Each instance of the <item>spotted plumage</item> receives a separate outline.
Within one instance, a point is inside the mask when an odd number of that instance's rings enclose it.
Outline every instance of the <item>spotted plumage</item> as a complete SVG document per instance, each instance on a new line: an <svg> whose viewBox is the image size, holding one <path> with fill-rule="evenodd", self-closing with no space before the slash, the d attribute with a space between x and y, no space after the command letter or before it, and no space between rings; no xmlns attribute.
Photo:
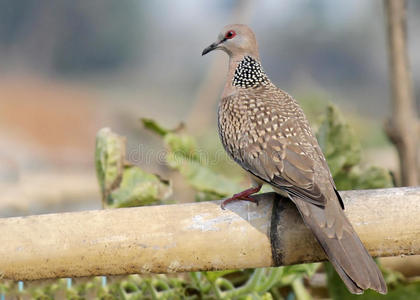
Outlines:
<svg viewBox="0 0 420 300"><path fill-rule="evenodd" d="M245 56L238 65L235 71L234 76L232 80L232 85L243 88L255 88L262 85L269 85L270 82L261 65L258 61L250 56Z"/></svg>
<svg viewBox="0 0 420 300"><path fill-rule="evenodd" d="M238 164L250 174L255 186L224 201L222 205L238 199L253 201L251 195L259 190L262 184L270 184L275 191L290 198L295 204L305 223L312 231L339 275L352 293L360 294L366 289L370 288L385 294L387 290L382 274L366 250L343 211L344 205L338 192L323 154L302 109L291 96L274 85L263 70L260 62L257 45L254 34L246 25L227 25L222 31L217 41L203 51L203 55L215 49L221 49L229 54L230 60L227 80L218 109L218 125L220 138L226 151Z"/></svg>

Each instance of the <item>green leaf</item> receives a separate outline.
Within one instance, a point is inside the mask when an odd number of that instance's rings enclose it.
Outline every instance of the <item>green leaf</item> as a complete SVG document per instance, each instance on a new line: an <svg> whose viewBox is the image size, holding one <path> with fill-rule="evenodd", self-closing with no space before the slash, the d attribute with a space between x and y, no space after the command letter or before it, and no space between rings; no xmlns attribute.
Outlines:
<svg viewBox="0 0 420 300"><path fill-rule="evenodd" d="M170 132L171 131L158 124L155 120L147 118L142 118L140 119L143 124L144 127L156 133L161 136L165 136L166 134Z"/></svg>
<svg viewBox="0 0 420 300"><path fill-rule="evenodd" d="M103 202L103 207L119 207L138 206L150 204L166 199L171 194L172 190L169 181L161 179L159 176L145 172L140 167L129 164L125 162L125 138L114 133L108 128L103 128L98 132L96 140L95 162L98 181L101 189Z"/></svg>
<svg viewBox="0 0 420 300"><path fill-rule="evenodd" d="M114 188L117 187L122 178L122 174L124 166L125 148L125 139L112 132L109 128L103 128L98 131L96 138L95 163L98 182L102 193L103 203L105 203L109 195Z"/></svg>
<svg viewBox="0 0 420 300"><path fill-rule="evenodd" d="M201 272L204 274L208 281L213 282L217 279L226 275L237 272L237 270L225 270L221 271L213 271Z"/></svg>
<svg viewBox="0 0 420 300"><path fill-rule="evenodd" d="M172 133L168 133L164 138L164 144L168 147L170 152L178 156L182 156L188 159L198 161L199 157L197 153L197 147L195 139L193 137L185 135L181 135Z"/></svg>
<svg viewBox="0 0 420 300"><path fill-rule="evenodd" d="M189 159L182 155L178 155L174 153L168 153L166 157L167 162L170 167L179 171L187 181L196 191L205 193L207 199L215 197L218 198L227 196L236 193L242 189L240 185L233 181L219 174L217 174L207 167L199 163L198 161Z"/></svg>
<svg viewBox="0 0 420 300"><path fill-rule="evenodd" d="M156 203L163 199L166 199L171 193L171 187L169 182L160 178L156 175L148 173L135 166L129 166L124 169L121 183L119 187L112 192L108 201L108 206L113 207L127 207L148 205Z"/></svg>

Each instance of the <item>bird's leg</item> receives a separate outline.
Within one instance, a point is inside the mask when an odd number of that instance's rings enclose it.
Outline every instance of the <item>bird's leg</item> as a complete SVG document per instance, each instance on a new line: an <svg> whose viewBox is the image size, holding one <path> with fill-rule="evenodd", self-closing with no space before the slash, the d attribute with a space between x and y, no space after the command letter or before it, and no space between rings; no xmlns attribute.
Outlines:
<svg viewBox="0 0 420 300"><path fill-rule="evenodd" d="M252 195L260 191L260 190L262 186L261 184L256 185L258 186L252 187L241 192L233 195L233 196L224 200L221 204L221 208L224 209L225 209L225 205L231 202L240 200L249 201L257 204L258 206L258 200L250 196Z"/></svg>

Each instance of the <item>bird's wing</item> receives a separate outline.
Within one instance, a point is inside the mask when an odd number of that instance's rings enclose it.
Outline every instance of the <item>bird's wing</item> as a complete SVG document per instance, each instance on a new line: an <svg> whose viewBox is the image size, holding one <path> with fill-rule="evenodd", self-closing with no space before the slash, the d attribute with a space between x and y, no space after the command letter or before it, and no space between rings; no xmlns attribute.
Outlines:
<svg viewBox="0 0 420 300"><path fill-rule="evenodd" d="M257 177L277 188L285 191L291 195L321 207L325 206L326 198L318 183L325 181L333 183L327 164L323 162L323 155L319 147L301 110L293 99L283 99L290 96L285 93L277 95L272 93L273 101L264 100L264 109L259 110L249 117L239 144L240 152L236 159L242 167ZM284 115L284 101L291 101L287 105L295 106L298 111L290 115ZM302 128L302 122L306 122L308 128ZM280 100L275 97L282 97Z"/></svg>

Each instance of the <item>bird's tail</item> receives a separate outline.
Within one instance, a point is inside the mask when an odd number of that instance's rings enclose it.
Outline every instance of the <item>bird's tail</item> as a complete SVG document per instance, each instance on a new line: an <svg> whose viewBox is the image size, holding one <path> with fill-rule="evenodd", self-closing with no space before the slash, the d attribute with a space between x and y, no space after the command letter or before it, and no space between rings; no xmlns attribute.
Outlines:
<svg viewBox="0 0 420 300"><path fill-rule="evenodd" d="M309 227L324 250L329 260L351 293L358 294L362 294L364 290L370 288L380 293L387 294L387 287L381 272L376 264L362 243L339 205L338 201L329 200L325 208L321 208L298 198L292 198L303 218L305 224Z"/></svg>

